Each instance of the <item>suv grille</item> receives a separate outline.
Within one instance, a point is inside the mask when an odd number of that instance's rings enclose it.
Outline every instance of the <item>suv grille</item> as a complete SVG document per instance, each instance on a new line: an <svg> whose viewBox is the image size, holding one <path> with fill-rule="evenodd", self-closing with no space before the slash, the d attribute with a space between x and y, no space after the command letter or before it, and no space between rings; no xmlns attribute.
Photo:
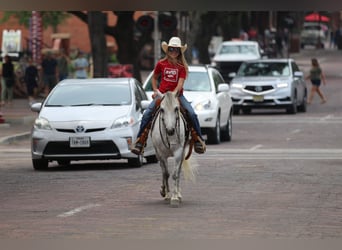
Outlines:
<svg viewBox="0 0 342 250"><path fill-rule="evenodd" d="M258 93L274 89L272 85L259 86L247 85L249 86L245 86L245 90L246 90Z"/></svg>

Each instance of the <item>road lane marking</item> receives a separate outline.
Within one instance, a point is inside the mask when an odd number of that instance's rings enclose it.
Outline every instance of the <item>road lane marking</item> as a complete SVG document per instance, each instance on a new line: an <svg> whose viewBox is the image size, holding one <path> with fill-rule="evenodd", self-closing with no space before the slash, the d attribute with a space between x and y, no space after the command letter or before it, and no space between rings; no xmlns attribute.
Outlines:
<svg viewBox="0 0 342 250"><path fill-rule="evenodd" d="M318 148L294 149L283 148L275 149L257 149L253 150L247 149L226 149L214 148L216 149L207 148L205 156L200 155L196 158L215 159L277 159L288 159L319 160L342 160L342 149L316 149Z"/></svg>
<svg viewBox="0 0 342 250"><path fill-rule="evenodd" d="M335 116L331 114L323 117L298 117L294 118L288 117L280 118L282 117L277 117L277 119L272 118L263 116L259 117L235 117L233 123L236 124L268 124L286 124L284 123L293 124L304 124L308 123L311 124L341 124L342 122L342 117L335 117Z"/></svg>
<svg viewBox="0 0 342 250"><path fill-rule="evenodd" d="M319 120L324 121L334 118L334 115L330 114L326 116L321 118L321 119Z"/></svg>
<svg viewBox="0 0 342 250"><path fill-rule="evenodd" d="M262 147L263 145L262 144L258 144L258 145L253 146L255 147L250 148L250 151L253 151Z"/></svg>
<svg viewBox="0 0 342 250"><path fill-rule="evenodd" d="M99 204L87 204L87 205L76 208L64 213L58 215L57 217L63 218L72 216L85 210L90 209L92 208L102 206Z"/></svg>

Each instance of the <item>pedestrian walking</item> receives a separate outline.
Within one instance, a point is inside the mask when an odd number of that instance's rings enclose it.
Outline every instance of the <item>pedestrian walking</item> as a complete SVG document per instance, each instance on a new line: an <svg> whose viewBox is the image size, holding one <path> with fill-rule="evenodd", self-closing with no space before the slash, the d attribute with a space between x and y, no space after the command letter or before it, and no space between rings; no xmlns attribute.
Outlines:
<svg viewBox="0 0 342 250"><path fill-rule="evenodd" d="M64 50L61 50L57 59L57 64L59 76L59 81L61 81L68 78L69 72L69 59L67 55L65 54Z"/></svg>
<svg viewBox="0 0 342 250"><path fill-rule="evenodd" d="M306 78L306 80L310 80L312 85L310 93L307 104L311 104L312 101L315 93L316 93L320 96L321 100L321 104L322 104L326 103L327 99L326 98L322 92L320 88L321 83L322 81L325 86L326 84L326 80L325 75L319 64L317 59L316 58L312 58L311 61L311 66L310 73Z"/></svg>
<svg viewBox="0 0 342 250"><path fill-rule="evenodd" d="M46 97L52 89L57 83L58 70L57 69L57 61L53 56L51 52L47 52L41 64L42 68L42 73L45 92Z"/></svg>
<svg viewBox="0 0 342 250"><path fill-rule="evenodd" d="M1 105L4 106L7 102L10 106L12 105L13 97L13 89L15 84L15 80L14 65L13 65L11 57L9 55L5 55L4 58L4 62L2 65L1 74L2 78L1 87Z"/></svg>
<svg viewBox="0 0 342 250"><path fill-rule="evenodd" d="M37 67L34 64L32 58L29 58L28 61L29 65L27 67L25 71L24 78L27 90L28 100L30 105L34 103L37 94L38 88L38 86L39 76Z"/></svg>

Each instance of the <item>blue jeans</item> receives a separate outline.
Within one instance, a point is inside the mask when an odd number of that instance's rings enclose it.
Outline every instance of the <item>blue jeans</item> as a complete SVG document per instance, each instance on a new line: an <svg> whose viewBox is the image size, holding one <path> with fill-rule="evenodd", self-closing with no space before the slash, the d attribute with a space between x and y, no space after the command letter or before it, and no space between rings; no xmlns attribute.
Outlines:
<svg viewBox="0 0 342 250"><path fill-rule="evenodd" d="M197 116L197 115L194 111L191 105L186 99L183 94L182 96L179 96L179 99L183 108L187 110L188 114L192 121L193 128L194 128L198 136L203 140L199 123ZM154 113L156 103L156 99L154 99L145 111L142 118L139 131L137 137L140 137L142 132L143 132L147 125L152 119L153 111Z"/></svg>

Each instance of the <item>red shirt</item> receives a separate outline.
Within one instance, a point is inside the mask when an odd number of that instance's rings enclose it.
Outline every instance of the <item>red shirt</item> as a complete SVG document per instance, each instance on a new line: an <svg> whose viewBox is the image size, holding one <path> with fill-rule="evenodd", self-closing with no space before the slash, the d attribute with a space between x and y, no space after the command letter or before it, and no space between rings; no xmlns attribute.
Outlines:
<svg viewBox="0 0 342 250"><path fill-rule="evenodd" d="M175 65L170 63L168 60L160 60L156 65L154 71L154 75L161 75L161 81L158 88L161 93L164 93L168 91L173 91L176 87L180 78L186 78L186 71L184 66L180 64ZM183 94L183 88L180 92L180 94Z"/></svg>

